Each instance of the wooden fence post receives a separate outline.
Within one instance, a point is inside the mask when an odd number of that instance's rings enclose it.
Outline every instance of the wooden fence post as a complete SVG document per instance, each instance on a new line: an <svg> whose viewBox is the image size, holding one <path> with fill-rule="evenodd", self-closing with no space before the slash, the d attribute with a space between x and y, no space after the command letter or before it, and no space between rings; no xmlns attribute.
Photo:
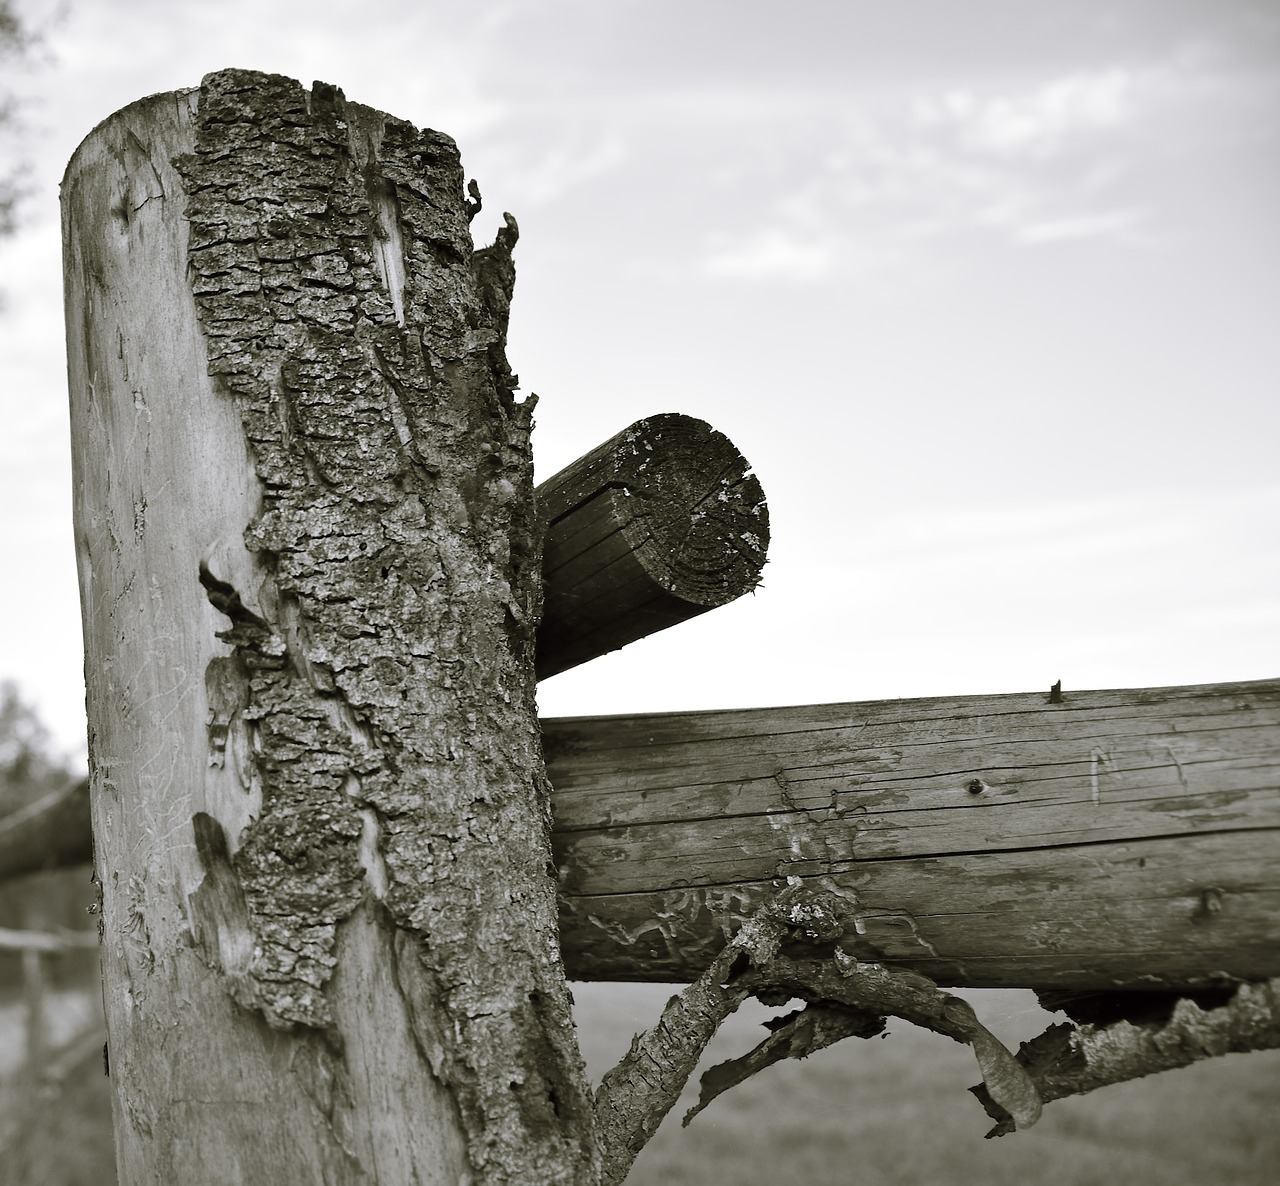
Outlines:
<svg viewBox="0 0 1280 1186"><path fill-rule="evenodd" d="M86 647L92 810L103 896L104 990L122 1183L589 1183L598 1176L592 1117L560 962L547 800L533 700L538 563L529 448L530 405L516 400L504 350L515 228L511 219L492 247L473 252L462 169L452 140L349 102L333 87L227 70L193 91L154 96L117 113L92 132L71 160L62 191L77 543Z"/></svg>
<svg viewBox="0 0 1280 1186"><path fill-rule="evenodd" d="M28 1068L38 1070L43 1063L47 1052L47 1041L45 1007L45 979L41 954L38 949L27 947L21 951L24 1002L25 1044L25 1061Z"/></svg>

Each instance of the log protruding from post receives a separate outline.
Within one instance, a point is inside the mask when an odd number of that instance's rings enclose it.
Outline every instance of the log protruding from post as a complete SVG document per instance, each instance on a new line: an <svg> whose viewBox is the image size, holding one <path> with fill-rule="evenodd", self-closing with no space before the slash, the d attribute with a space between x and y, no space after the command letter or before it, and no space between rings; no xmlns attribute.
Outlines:
<svg viewBox="0 0 1280 1186"><path fill-rule="evenodd" d="M729 439L702 421L675 413L641 419L537 488L543 526L545 607L537 638L537 672L540 677L556 674L731 600L757 585L768 545L768 510L758 481ZM0 819L0 882L43 868L63 867L92 860L88 783L80 781Z"/></svg>
<svg viewBox="0 0 1280 1186"><path fill-rule="evenodd" d="M638 421L538 487L539 514L545 526L543 619L537 641L537 675L543 679L736 599L758 586L769 542L768 512L761 485L734 444L703 421L679 414L661 414Z"/></svg>

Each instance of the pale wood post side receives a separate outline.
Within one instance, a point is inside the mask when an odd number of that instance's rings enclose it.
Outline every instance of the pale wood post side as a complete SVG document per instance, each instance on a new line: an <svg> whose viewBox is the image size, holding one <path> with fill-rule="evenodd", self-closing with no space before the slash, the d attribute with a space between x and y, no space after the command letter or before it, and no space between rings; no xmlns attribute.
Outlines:
<svg viewBox="0 0 1280 1186"><path fill-rule="evenodd" d="M153 96L109 118L76 151L63 187L77 543L86 645L92 808L103 897L104 986L122 1183L587 1183L596 1177L590 1109L557 948L546 798L534 713L533 634L538 595L527 404L515 401L503 351L515 224L473 256L462 172L452 140L347 102L334 88L232 70L208 77L199 91Z"/></svg>

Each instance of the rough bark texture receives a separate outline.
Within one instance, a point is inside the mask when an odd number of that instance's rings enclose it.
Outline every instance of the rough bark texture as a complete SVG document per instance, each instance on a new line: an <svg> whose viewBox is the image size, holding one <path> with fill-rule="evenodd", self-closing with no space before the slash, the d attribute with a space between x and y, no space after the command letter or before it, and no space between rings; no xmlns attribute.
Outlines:
<svg viewBox="0 0 1280 1186"><path fill-rule="evenodd" d="M452 140L347 102L335 88L231 70L207 77L199 91L146 99L111 118L77 150L64 187L70 372L90 717L91 790L103 888L105 989L122 1182L590 1182L596 1174L591 1108L573 1035L557 942L547 799L534 714L533 632L540 601L529 445L531 402L517 403L504 349L515 227L511 220L492 248L472 253L461 167Z"/></svg>
<svg viewBox="0 0 1280 1186"><path fill-rule="evenodd" d="M1280 975L1280 889L1272 873L1280 856L1280 682L1258 682L1173 688L949 698L739 711L548 720L542 728L554 794L556 860L561 871L562 939L569 972L576 978L691 982L789 875L838 893L846 904L845 949L855 957L919 971L941 984L966 986L1179 989Z"/></svg>
<svg viewBox="0 0 1280 1186"><path fill-rule="evenodd" d="M649 1030L634 1036L626 1056L604 1076L595 1096L598 1129L604 1153L602 1183L607 1186L623 1181L635 1160L678 1099L697 1062L720 1025L750 994L725 984L738 951L728 946L719 958L687 988L669 1000L656 1024Z"/></svg>

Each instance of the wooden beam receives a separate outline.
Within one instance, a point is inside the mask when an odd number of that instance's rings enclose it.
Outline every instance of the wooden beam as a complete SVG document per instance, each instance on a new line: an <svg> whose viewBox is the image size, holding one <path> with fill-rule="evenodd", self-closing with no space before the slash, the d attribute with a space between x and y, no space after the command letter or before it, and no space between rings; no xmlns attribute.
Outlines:
<svg viewBox="0 0 1280 1186"><path fill-rule="evenodd" d="M69 950L97 947L99 942L97 934L91 931L63 931L58 933L15 929L0 926L0 951L45 954L60 954Z"/></svg>
<svg viewBox="0 0 1280 1186"><path fill-rule="evenodd" d="M88 781L82 780L51 792L27 805L0 818L0 881L42 869L86 863L92 860L92 843Z"/></svg>
<svg viewBox="0 0 1280 1186"><path fill-rule="evenodd" d="M859 958L912 967L950 985L1081 989L1202 986L1228 976L1264 980L1280 971L1280 680L1190 687L1076 693L947 698L724 712L548 720L541 723L553 790L555 856L560 870L562 946L570 975L580 979L687 982L707 965L725 937L788 875L814 880L849 901L853 928L846 943Z"/></svg>
<svg viewBox="0 0 1280 1186"><path fill-rule="evenodd" d="M790 876L827 889L847 903L848 925L840 944L859 959L919 970L946 985L1088 989L1188 987L1280 975L1280 681L1142 690L947 698L743 711L548 720L542 726L554 796L556 860L561 872L562 943L571 978L687 982L705 968L727 936Z"/></svg>
<svg viewBox="0 0 1280 1186"><path fill-rule="evenodd" d="M704 422L678 414L662 414L639 421L537 487L538 512L545 525L543 618L537 637L537 676L545 678L735 599L758 586L769 542L768 512L760 484L733 443Z"/></svg>

